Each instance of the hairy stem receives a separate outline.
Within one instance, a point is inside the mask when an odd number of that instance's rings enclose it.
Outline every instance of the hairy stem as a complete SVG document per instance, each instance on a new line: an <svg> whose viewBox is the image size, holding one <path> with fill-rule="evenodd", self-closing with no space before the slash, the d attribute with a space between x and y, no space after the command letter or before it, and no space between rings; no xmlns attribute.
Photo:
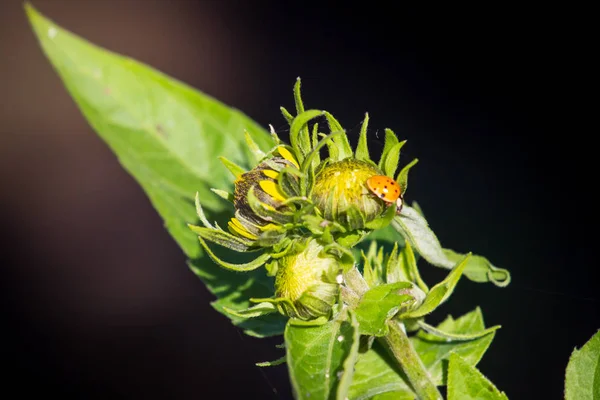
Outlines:
<svg viewBox="0 0 600 400"><path fill-rule="evenodd" d="M444 400L436 385L431 381L430 376L420 358L414 349L400 322L392 320L388 322L389 331L388 335L384 337L382 341L394 357L408 378L410 384L420 400Z"/></svg>

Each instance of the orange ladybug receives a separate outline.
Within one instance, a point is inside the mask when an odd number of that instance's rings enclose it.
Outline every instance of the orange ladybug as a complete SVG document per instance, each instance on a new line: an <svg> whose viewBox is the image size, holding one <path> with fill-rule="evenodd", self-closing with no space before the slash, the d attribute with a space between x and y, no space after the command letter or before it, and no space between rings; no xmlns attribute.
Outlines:
<svg viewBox="0 0 600 400"><path fill-rule="evenodd" d="M389 205L393 204L395 201L397 208L397 213L399 213L402 207L403 202L400 184L388 176L376 175L369 178L366 182L367 186L370 191Z"/></svg>

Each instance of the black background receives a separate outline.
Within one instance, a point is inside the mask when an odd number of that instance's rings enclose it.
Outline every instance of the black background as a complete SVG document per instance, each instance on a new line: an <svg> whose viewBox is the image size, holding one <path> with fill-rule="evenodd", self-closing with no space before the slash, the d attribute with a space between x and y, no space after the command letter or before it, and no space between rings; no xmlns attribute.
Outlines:
<svg viewBox="0 0 600 400"><path fill-rule="evenodd" d="M587 10L497 6L412 10L404 5L297 3L269 2L119 1L45 0L32 3L55 22L101 46L139 59L241 110L261 124L286 128L278 106L293 107L292 87L297 76L301 76L306 106L330 110L355 137L365 112L371 113L371 153L381 151L383 129L390 126L406 143L400 163L421 159L411 173L407 201L417 200L443 245L459 251L472 251L511 271L513 281L507 289L462 280L450 301L432 318L435 323L449 313L457 316L481 305L487 325L503 325L478 367L512 399L562 398L564 370L573 347L581 347L600 327L597 261L591 257L596 209L596 143L591 33ZM87 125L37 45L18 0L0 4L0 72L4 87L0 109L0 217L2 233L3 360L6 372L2 376L4 390L77 398L202 398L212 393L220 398L290 398L286 367L260 370L253 363L279 357L279 339L258 340L244 336L208 304L213 298L185 265L185 259L137 184L122 169L114 156ZM429 283L442 279L445 272L423 264L422 269Z"/></svg>

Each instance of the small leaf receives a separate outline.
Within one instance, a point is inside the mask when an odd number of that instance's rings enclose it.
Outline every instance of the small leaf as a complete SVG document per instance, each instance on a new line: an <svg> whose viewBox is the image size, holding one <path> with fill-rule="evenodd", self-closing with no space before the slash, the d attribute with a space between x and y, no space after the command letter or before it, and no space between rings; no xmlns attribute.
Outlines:
<svg viewBox="0 0 600 400"><path fill-rule="evenodd" d="M359 160L368 161L370 160L369 152L367 142L367 131L369 120L369 116L366 112L365 118L361 127L358 144L355 153L355 158Z"/></svg>
<svg viewBox="0 0 600 400"><path fill-rule="evenodd" d="M393 177L397 168L399 160L401 148L406 144L406 140L398 143L393 146L388 153L384 162L383 168L384 174L388 176Z"/></svg>
<svg viewBox="0 0 600 400"><path fill-rule="evenodd" d="M323 111L315 110L309 110L295 116L290 128L290 142L293 148L299 150L300 154L297 155L301 164L305 157L311 150L311 142L308 134L304 135L302 133L309 121L319 116L323 115Z"/></svg>
<svg viewBox="0 0 600 400"><path fill-rule="evenodd" d="M460 340L450 340L420 331L417 335L410 338L413 345L429 372L434 382L438 385L446 385L447 363L452 352L459 354L462 357L471 365L476 365L483 356L495 336L495 331L476 339L468 341ZM462 316L455 320L449 315L443 322L436 326L438 330L452 334L466 335L480 332L486 329L480 308L476 308L475 310Z"/></svg>
<svg viewBox="0 0 600 400"><path fill-rule="evenodd" d="M226 158L222 156L221 156L217 158L222 162L224 166L228 169L235 179L237 179L243 174L246 172L245 170L236 164L230 161Z"/></svg>
<svg viewBox="0 0 600 400"><path fill-rule="evenodd" d="M452 353L449 358L448 387L448 400L509 400L505 393L499 391L479 370L464 360L457 353Z"/></svg>
<svg viewBox="0 0 600 400"><path fill-rule="evenodd" d="M385 161L389 153L394 146L399 142L397 137L394 132L390 129L386 128L385 131L385 141L380 160L378 165L379 169L383 170Z"/></svg>
<svg viewBox="0 0 600 400"><path fill-rule="evenodd" d="M197 234L198 236L227 248L240 252L247 251L253 245L252 241L235 236L227 232L217 229L194 226L195 225L189 225L190 230Z"/></svg>
<svg viewBox="0 0 600 400"><path fill-rule="evenodd" d="M245 135L245 140L248 147L255 157L255 161L258 162L265 157L266 153L262 151L259 147L254 141L248 132L246 130Z"/></svg>
<svg viewBox="0 0 600 400"><path fill-rule="evenodd" d="M284 334L289 375L296 399L345 399L353 376L354 366L357 357L359 341L358 325L352 312L346 310L339 314L338 317L321 326L299 326L288 323Z"/></svg>
<svg viewBox="0 0 600 400"><path fill-rule="evenodd" d="M415 255L409 242L405 242L405 246L400 254L400 262L403 273L407 277L409 281L416 283L419 287L422 290L426 293L430 290L422 279L419 272Z"/></svg>
<svg viewBox="0 0 600 400"><path fill-rule="evenodd" d="M386 211L380 216L366 223L365 226L366 229L377 230L385 228L389 225L396 215L396 209L397 209L395 204L394 204L387 207Z"/></svg>
<svg viewBox="0 0 600 400"><path fill-rule="evenodd" d="M443 249L434 232L430 229L426 220L417 210L407 205L403 206L401 214L394 219L391 224L416 250L426 261L435 266L448 269L452 269L456 263L464 255L459 255L448 249ZM510 275L508 271L504 269L496 268L484 258L480 256L472 256L466 266L464 273L466 277L476 282L491 282L500 287L506 286L510 281Z"/></svg>
<svg viewBox="0 0 600 400"><path fill-rule="evenodd" d="M372 399L374 396L386 393L402 394L395 398L402 399L415 399L416 397L407 382L405 376L396 366L396 362L390 358L389 354L383 349L379 343L375 342L370 350L365 353L359 354L355 367L354 376L347 398L354 400L363 400Z"/></svg>
<svg viewBox="0 0 600 400"><path fill-rule="evenodd" d="M478 332L470 333L466 334L454 333L446 332L430 325L422 321L416 321L417 325L426 332L430 334L434 335L440 338L445 339L452 341L468 341L480 338L500 328L502 326L498 325L483 330Z"/></svg>
<svg viewBox="0 0 600 400"><path fill-rule="evenodd" d="M272 303L264 302L248 308L244 310L236 310L226 307L222 307L227 313L243 318L253 318L258 317L278 311Z"/></svg>
<svg viewBox="0 0 600 400"><path fill-rule="evenodd" d="M470 256L470 254L468 254L448 275L444 280L433 287L427 294L422 304L417 308L401 315L400 318L417 318L425 316L433 311L451 295L462 274L465 267Z"/></svg>
<svg viewBox="0 0 600 400"><path fill-rule="evenodd" d="M509 272L505 269L500 268L493 266L484 256L473 255L469 261L464 273L469 279L475 282L491 282L500 287L505 287L510 283L511 277ZM457 253L449 249L443 249L444 255L450 260L456 262L462 258L464 254Z"/></svg>
<svg viewBox="0 0 600 400"><path fill-rule="evenodd" d="M600 400L600 331L597 331L587 343L579 350L575 349L571 355L566 369L565 384L565 400Z"/></svg>
<svg viewBox="0 0 600 400"><path fill-rule="evenodd" d="M355 311L361 334L365 335L380 336L385 336L388 332L387 321L395 315L403 304L413 299L410 295L401 292L402 290L412 288L412 284L408 282L396 282L398 283L380 285L368 290L361 299L358 306Z"/></svg>
<svg viewBox="0 0 600 400"><path fill-rule="evenodd" d="M253 260L247 263L236 264L223 261L215 255L202 238L203 237L198 237L200 242L207 253L214 262L223 268L238 272L251 271L260 267L264 265L270 258L270 254L264 253L259 256Z"/></svg>
<svg viewBox="0 0 600 400"><path fill-rule="evenodd" d="M396 180L399 185L400 186L402 195L406 192L408 183L408 173L409 171L413 166L417 164L418 160L419 159L414 159L401 170L396 178Z"/></svg>
<svg viewBox="0 0 600 400"><path fill-rule="evenodd" d="M349 143L346 135L336 136L333 141L335 146L338 151L336 155L338 157L337 160L341 160L353 156L353 153ZM324 114L328 122L331 133L335 132L344 131L341 125L330 113L325 111Z"/></svg>

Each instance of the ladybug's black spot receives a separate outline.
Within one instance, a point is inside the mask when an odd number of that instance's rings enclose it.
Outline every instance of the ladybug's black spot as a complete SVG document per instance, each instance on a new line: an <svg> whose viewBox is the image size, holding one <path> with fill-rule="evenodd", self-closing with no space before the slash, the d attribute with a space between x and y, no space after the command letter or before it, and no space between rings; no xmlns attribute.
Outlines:
<svg viewBox="0 0 600 400"><path fill-rule="evenodd" d="M398 189L395 189L395 192L398 193Z"/></svg>
<svg viewBox="0 0 600 400"><path fill-rule="evenodd" d="M384 186L384 189L387 189L387 186Z"/></svg>
<svg viewBox="0 0 600 400"><path fill-rule="evenodd" d="M380 196L380 198L384 198L385 196L385 195L383 192Z"/></svg>

